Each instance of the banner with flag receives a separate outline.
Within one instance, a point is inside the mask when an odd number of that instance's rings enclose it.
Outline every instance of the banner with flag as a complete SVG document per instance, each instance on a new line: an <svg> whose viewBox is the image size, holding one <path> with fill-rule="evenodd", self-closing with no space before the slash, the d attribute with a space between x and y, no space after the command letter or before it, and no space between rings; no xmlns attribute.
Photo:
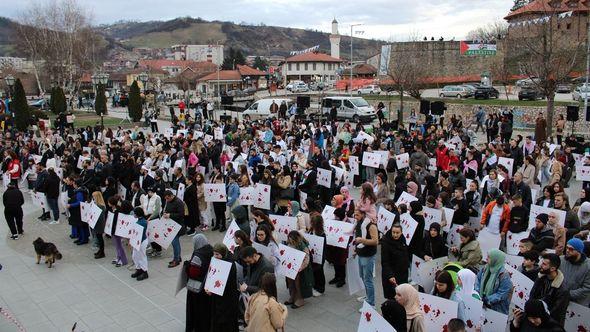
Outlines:
<svg viewBox="0 0 590 332"><path fill-rule="evenodd" d="M290 54L291 55L297 55L305 53L314 52L319 50L320 45L315 45L317 46L314 46L304 50L295 51L291 51Z"/></svg>
<svg viewBox="0 0 590 332"><path fill-rule="evenodd" d="M473 41L460 41L460 55L496 55L497 49L497 45L494 43L483 42Z"/></svg>

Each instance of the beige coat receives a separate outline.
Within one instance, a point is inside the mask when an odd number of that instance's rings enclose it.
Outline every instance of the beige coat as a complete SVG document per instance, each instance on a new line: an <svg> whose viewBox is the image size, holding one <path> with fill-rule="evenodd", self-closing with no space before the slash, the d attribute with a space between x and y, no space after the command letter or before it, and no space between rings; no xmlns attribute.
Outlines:
<svg viewBox="0 0 590 332"><path fill-rule="evenodd" d="M207 210L207 204L205 200L204 189L204 184L202 184L197 186L197 192L198 208L201 213Z"/></svg>
<svg viewBox="0 0 590 332"><path fill-rule="evenodd" d="M556 160L552 163L551 168L551 177L549 183L553 184L560 181L562 177L563 169L563 165L560 161Z"/></svg>
<svg viewBox="0 0 590 332"><path fill-rule="evenodd" d="M526 165L520 166L522 167L518 170L523 174L523 182L529 186L530 188L534 185L536 177L536 168L534 165L530 164L528 166Z"/></svg>
<svg viewBox="0 0 590 332"><path fill-rule="evenodd" d="M244 317L247 324L246 332L273 332L284 327L288 312L285 306L278 303L274 297L268 297L263 291L259 291L250 298Z"/></svg>
<svg viewBox="0 0 590 332"><path fill-rule="evenodd" d="M282 190L289 188L291 184L291 176L287 175L288 176L280 175L278 176L277 177L277 183L278 187ZM279 197L278 202L278 206L283 207L287 207L289 202L289 199L280 199ZM279 194L280 196L280 191Z"/></svg>

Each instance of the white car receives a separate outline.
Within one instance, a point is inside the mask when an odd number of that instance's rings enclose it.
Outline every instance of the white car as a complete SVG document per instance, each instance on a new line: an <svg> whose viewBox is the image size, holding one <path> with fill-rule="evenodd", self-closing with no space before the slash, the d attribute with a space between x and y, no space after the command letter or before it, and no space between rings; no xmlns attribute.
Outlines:
<svg viewBox="0 0 590 332"><path fill-rule="evenodd" d="M579 85L581 86L576 87L572 94L572 99L575 101L584 101L584 99L590 99L590 86L586 86L586 84Z"/></svg>
<svg viewBox="0 0 590 332"><path fill-rule="evenodd" d="M380 94L381 92L381 90L379 86L377 85L369 85L358 89L357 92L359 94Z"/></svg>
<svg viewBox="0 0 590 332"><path fill-rule="evenodd" d="M302 92L308 92L309 90L309 88L307 84L302 82L298 83L297 83L291 88L291 92L295 93Z"/></svg>
<svg viewBox="0 0 590 332"><path fill-rule="evenodd" d="M297 81L293 81L289 82L285 88L286 90L291 91L292 91L292 90L296 85L300 83L304 83L303 81L295 80Z"/></svg>

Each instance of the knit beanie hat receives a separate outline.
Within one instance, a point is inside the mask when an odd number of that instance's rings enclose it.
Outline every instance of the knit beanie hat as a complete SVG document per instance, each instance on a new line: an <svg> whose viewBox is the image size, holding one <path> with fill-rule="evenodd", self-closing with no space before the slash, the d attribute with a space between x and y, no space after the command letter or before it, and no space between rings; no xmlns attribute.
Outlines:
<svg viewBox="0 0 590 332"><path fill-rule="evenodd" d="M537 219L543 223L545 226L548 222L549 217L547 213L542 213L538 215L537 215L536 219Z"/></svg>
<svg viewBox="0 0 590 332"><path fill-rule="evenodd" d="M577 238L572 238L566 243L571 246L572 246L574 250L580 253L584 253L584 245L583 241Z"/></svg>

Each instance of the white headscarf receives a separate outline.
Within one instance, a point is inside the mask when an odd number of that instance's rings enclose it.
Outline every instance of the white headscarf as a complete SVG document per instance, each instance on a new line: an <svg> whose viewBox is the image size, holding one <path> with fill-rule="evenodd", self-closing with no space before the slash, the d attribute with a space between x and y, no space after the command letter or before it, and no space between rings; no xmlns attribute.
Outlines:
<svg viewBox="0 0 590 332"><path fill-rule="evenodd" d="M477 276L471 270L467 269L463 269L458 272L458 278L460 278L462 285L461 287L457 289L457 296L459 300L462 300L471 297L474 292L474 288Z"/></svg>

